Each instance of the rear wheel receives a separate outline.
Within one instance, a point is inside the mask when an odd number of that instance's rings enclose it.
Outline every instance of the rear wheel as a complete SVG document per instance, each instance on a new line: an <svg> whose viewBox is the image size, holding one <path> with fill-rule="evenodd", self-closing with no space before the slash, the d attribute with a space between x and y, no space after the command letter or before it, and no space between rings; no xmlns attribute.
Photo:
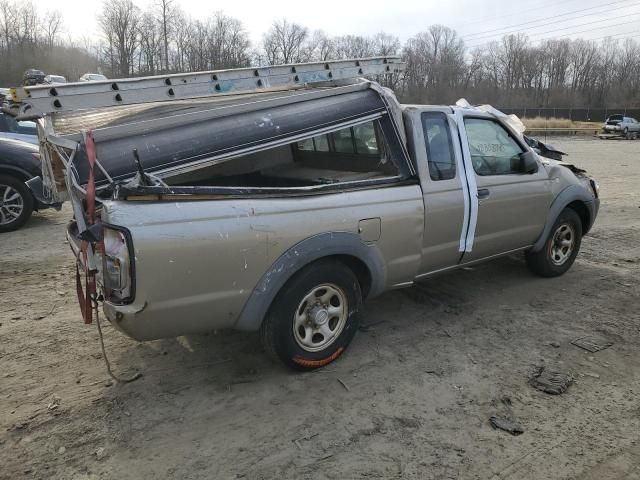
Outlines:
<svg viewBox="0 0 640 480"><path fill-rule="evenodd" d="M0 175L0 233L16 230L25 224L32 214L34 206L34 200L32 195L25 183L15 177L6 175Z"/></svg>
<svg viewBox="0 0 640 480"><path fill-rule="evenodd" d="M562 275L571 267L578 253L581 244L582 226L580 218L573 209L567 208L561 212L551 230L543 248L537 252L529 252L526 256L526 261L529 268L533 273L545 277L553 277Z"/></svg>
<svg viewBox="0 0 640 480"><path fill-rule="evenodd" d="M277 295L261 327L261 340L266 351L290 367L299 370L310 370L327 365L339 357L351 341L357 329L362 298L359 282L352 270L337 260L322 260L306 267L292 277Z"/></svg>

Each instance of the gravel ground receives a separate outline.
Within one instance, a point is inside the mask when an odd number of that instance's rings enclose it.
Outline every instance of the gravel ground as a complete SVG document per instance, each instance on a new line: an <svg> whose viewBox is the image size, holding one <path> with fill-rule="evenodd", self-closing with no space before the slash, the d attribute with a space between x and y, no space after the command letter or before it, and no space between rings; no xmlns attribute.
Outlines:
<svg viewBox="0 0 640 480"><path fill-rule="evenodd" d="M541 279L528 274L521 256L508 257L426 281L406 290L388 293L366 304L361 331L338 362L311 374L293 373L266 359L256 335L225 332L138 344L106 326L106 347L115 370L124 374L140 369L144 376L132 384L112 384L105 370L95 325L83 326L75 299L73 261L64 239L64 225L71 215L70 208L36 214L24 229L0 237L0 478L84 479L195 478L253 478L568 479L640 479L640 313L640 142L562 138L552 142L569 153L568 160L588 170L601 183L601 213L573 268L560 279ZM575 380L563 395L550 395L531 388L527 379L540 367L571 374ZM506 415L520 423L525 432L517 437L491 427L491 415ZM594 354L570 344L583 336L594 336L613 345Z"/></svg>

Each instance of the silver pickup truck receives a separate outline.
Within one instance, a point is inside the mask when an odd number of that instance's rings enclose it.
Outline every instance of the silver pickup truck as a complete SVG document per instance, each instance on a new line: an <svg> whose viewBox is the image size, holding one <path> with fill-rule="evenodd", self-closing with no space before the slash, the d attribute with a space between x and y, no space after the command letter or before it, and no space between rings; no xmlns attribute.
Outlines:
<svg viewBox="0 0 640 480"><path fill-rule="evenodd" d="M466 106L400 105L391 91L361 79L348 82L327 81L293 88L230 96L216 96L61 114L39 121L45 182L51 189L67 190L76 213L67 235L78 262L78 289L86 321L90 321L94 302L98 301L114 327L140 341L227 328L259 332L266 351L293 368L312 370L338 358L356 334L362 302L385 291L408 286L421 279L521 250L532 273L551 278L567 272L577 255L582 238L592 227L599 207L597 183L573 166L537 156L504 116Z"/></svg>

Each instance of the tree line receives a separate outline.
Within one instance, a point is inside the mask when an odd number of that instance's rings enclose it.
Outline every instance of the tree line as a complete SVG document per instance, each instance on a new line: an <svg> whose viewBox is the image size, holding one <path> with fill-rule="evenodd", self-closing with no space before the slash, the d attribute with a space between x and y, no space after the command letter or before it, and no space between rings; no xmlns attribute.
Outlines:
<svg viewBox="0 0 640 480"><path fill-rule="evenodd" d="M640 107L640 44L631 38L620 40L546 39L535 44L524 34L512 34L470 49L455 30L441 25L433 25L402 43L398 37L384 33L367 36L348 35L331 36L285 19L274 22L258 43L253 43L240 20L218 12L208 18L192 18L180 9L177 0L156 0L144 11L131 0L106 0L98 19L102 39L82 47L74 46L71 40L61 41L62 19L55 11L40 16L30 1L0 0L0 61L9 67L0 72L0 82L19 81L23 68L34 67L68 76L71 81L86 71L98 70L109 77L122 77L193 71L386 55L401 55L407 64L405 73L385 79L406 103L451 103L464 96L473 103L488 103L504 107Z"/></svg>
<svg viewBox="0 0 640 480"><path fill-rule="evenodd" d="M21 83L24 71L29 68L37 68L47 73L60 74L70 78L76 79L85 72L98 68L98 58L90 53L87 48L63 37L64 30L62 15L56 11L48 11L41 13L32 1L0 0L0 71L0 86L5 87L14 86Z"/></svg>

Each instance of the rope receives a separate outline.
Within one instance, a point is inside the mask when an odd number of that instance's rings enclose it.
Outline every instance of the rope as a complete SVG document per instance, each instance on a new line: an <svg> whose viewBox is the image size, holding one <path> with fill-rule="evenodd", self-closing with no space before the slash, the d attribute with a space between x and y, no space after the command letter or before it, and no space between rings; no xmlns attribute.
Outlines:
<svg viewBox="0 0 640 480"><path fill-rule="evenodd" d="M134 381L142 377L142 373L138 372L132 376L127 378L123 378L116 375L112 372L110 363L107 356L105 349L103 335L100 320L98 305L96 299L92 297L92 302L94 306L96 321L102 353L109 376L115 381L119 383L129 383Z"/></svg>

